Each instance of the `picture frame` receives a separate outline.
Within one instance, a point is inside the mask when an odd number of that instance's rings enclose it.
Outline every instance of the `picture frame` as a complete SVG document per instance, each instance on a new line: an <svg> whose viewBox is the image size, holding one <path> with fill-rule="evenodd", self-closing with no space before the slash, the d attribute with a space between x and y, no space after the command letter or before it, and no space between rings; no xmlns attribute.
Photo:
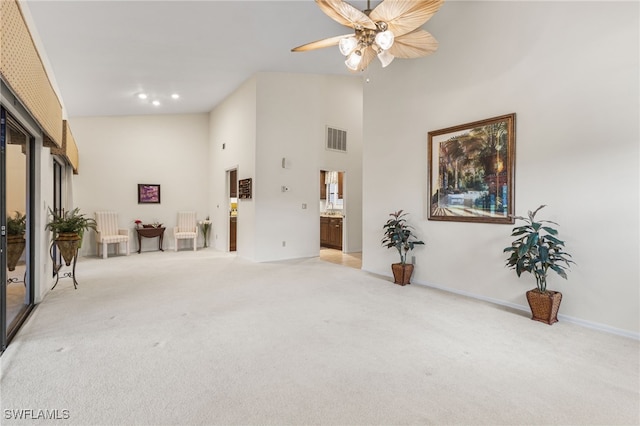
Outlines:
<svg viewBox="0 0 640 426"><path fill-rule="evenodd" d="M434 131L428 133L428 195L427 200L428 220L508 224L514 224L515 150L515 113L503 115Z"/></svg>
<svg viewBox="0 0 640 426"><path fill-rule="evenodd" d="M160 204L161 199L160 184L138 184L138 204Z"/></svg>
<svg viewBox="0 0 640 426"><path fill-rule="evenodd" d="M238 182L238 198L242 200L251 199L252 197L252 178L248 178L244 179L240 179Z"/></svg>

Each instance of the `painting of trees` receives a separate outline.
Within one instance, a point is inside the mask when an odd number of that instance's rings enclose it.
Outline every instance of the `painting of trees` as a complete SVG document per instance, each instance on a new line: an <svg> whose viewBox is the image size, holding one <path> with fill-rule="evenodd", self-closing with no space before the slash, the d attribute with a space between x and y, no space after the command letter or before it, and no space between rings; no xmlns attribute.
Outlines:
<svg viewBox="0 0 640 426"><path fill-rule="evenodd" d="M513 189L513 155L515 139L514 130L515 114L503 116L429 133L429 153L431 169L429 182L431 206L429 212L431 216L491 219L506 219L512 223L509 217L511 204L509 199Z"/></svg>

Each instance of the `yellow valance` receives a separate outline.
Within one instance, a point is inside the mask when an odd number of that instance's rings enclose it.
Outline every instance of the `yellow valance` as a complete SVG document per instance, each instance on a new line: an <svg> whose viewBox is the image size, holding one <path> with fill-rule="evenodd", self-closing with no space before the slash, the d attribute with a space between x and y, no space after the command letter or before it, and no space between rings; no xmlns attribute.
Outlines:
<svg viewBox="0 0 640 426"><path fill-rule="evenodd" d="M0 75L20 101L38 123L44 132L45 146L54 146L61 147L63 139L62 116L62 106L51 84L17 0L0 0Z"/></svg>

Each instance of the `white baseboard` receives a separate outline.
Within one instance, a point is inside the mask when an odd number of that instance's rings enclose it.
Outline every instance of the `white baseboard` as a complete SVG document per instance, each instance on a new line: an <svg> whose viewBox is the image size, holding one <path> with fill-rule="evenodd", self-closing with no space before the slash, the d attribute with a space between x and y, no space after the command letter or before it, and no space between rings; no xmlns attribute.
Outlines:
<svg viewBox="0 0 640 426"><path fill-rule="evenodd" d="M582 326L588 328L636 340L640 340L640 333L630 331L613 327L607 325L578 318L561 314L558 314L558 318L564 321ZM510 308L521 311L531 312L528 306L511 303L506 301L446 287L430 283L426 283L412 280L412 284L416 284L456 294Z"/></svg>

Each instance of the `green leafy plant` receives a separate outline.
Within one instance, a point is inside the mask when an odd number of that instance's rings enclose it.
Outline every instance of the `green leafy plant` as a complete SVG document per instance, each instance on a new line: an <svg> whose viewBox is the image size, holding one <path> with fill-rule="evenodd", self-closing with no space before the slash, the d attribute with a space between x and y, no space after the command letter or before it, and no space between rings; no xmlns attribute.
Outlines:
<svg viewBox="0 0 640 426"><path fill-rule="evenodd" d="M85 230L90 229L96 230L96 223L94 219L85 217L85 215L80 213L79 207L61 214L54 211L50 207L49 213L51 217L45 228L53 232L52 240L56 238L59 233L77 233L81 235L83 234Z"/></svg>
<svg viewBox="0 0 640 426"><path fill-rule="evenodd" d="M573 262L570 255L564 251L564 241L557 238L558 231L548 224L559 225L555 222L544 220L536 220L535 215L546 205L542 205L534 211L528 211L528 217L514 216L515 219L524 221L525 225L513 228L511 237L519 237L512 242L510 247L506 247L502 252L510 254L506 264L511 269L515 269L519 278L523 272L531 273L535 276L538 290L545 294L549 270L554 271L563 278L567 279L566 271Z"/></svg>
<svg viewBox="0 0 640 426"><path fill-rule="evenodd" d="M20 211L15 211L15 215L7 217L7 231L8 235L21 235L25 233L26 227L26 215L19 212Z"/></svg>
<svg viewBox="0 0 640 426"><path fill-rule="evenodd" d="M409 214L403 213L403 209L390 214L391 218L383 225L384 232L384 236L382 240L382 245L388 248L396 248L400 256L401 264L406 264L406 260L408 252L414 249L415 245L424 245L423 241L417 240L413 233L413 227L407 224L406 216Z"/></svg>

